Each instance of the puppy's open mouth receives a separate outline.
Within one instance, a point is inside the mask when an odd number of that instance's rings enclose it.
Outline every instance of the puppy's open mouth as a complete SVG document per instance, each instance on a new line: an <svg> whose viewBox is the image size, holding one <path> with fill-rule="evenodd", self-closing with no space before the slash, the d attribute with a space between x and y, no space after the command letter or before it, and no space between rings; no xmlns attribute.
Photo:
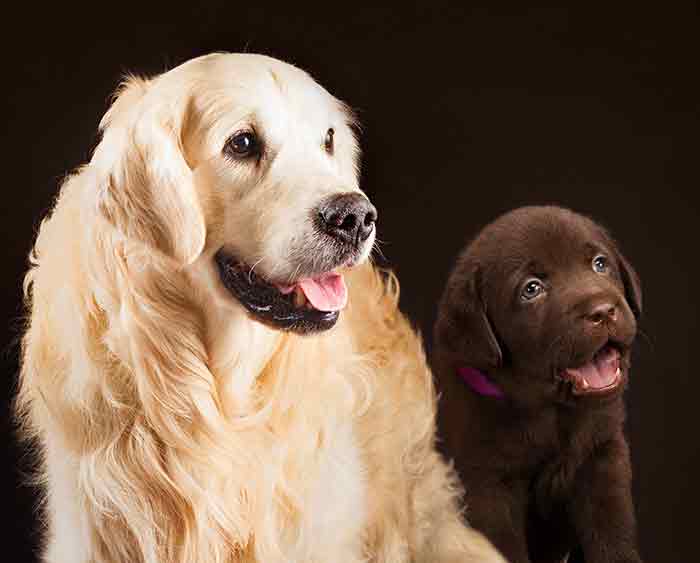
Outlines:
<svg viewBox="0 0 700 563"><path fill-rule="evenodd" d="M300 279L290 285L277 284L266 280L256 274L249 266L221 250L216 253L215 259L222 282L229 292L258 320L279 329L302 333L317 332L329 329L335 324L341 311L347 305L347 290L342 274L332 271L323 273L316 277Z"/></svg>
<svg viewBox="0 0 700 563"><path fill-rule="evenodd" d="M576 395L603 394L616 389L622 381L622 371L620 350L617 344L609 341L596 353L591 361L578 368L569 368L560 372L559 376L561 380L570 384L572 393Z"/></svg>

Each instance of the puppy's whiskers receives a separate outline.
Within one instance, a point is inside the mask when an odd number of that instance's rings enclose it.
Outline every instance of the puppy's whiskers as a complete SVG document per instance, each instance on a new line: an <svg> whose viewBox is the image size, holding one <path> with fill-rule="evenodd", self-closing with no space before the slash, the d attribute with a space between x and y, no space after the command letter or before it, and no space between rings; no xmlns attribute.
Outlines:
<svg viewBox="0 0 700 563"><path fill-rule="evenodd" d="M563 333L554 338L545 351L545 357L552 357L552 351L556 346L560 346L561 350L554 356L559 364L553 366L556 371L554 375L558 375L558 370L572 364L575 358L575 349L576 345L574 335L567 333Z"/></svg>
<svg viewBox="0 0 700 563"><path fill-rule="evenodd" d="M545 352L545 356L549 357L549 355L553 347L563 341L565 336L564 334L560 334L552 340L548 346Z"/></svg>
<svg viewBox="0 0 700 563"><path fill-rule="evenodd" d="M655 344L653 340L649 334L643 329L639 327L638 327L637 331L640 336L642 336L648 347L651 352L655 352Z"/></svg>

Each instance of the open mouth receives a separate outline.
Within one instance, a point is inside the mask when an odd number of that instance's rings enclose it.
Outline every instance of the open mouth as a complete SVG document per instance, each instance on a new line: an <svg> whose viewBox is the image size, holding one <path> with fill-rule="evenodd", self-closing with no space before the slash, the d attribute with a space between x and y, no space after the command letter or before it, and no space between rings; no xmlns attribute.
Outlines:
<svg viewBox="0 0 700 563"><path fill-rule="evenodd" d="M332 271L326 272L314 277L300 279L291 284L286 285L270 282L257 275L248 265L219 250L214 258L216 262L222 282L229 292L243 305L246 310L258 320L279 329L302 333L318 332L330 329L338 320L340 312L347 304L347 290L342 274Z"/></svg>
<svg viewBox="0 0 700 563"><path fill-rule="evenodd" d="M621 353L618 345L612 341L608 341L594 356L590 362L578 368L569 368L560 372L559 376L560 380L569 383L573 394L578 395L604 394L617 388L622 380Z"/></svg>

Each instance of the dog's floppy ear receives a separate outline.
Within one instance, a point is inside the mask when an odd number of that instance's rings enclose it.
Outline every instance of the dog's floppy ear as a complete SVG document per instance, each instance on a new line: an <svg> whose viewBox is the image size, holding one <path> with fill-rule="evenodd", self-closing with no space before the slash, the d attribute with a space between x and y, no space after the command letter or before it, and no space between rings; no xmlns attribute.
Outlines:
<svg viewBox="0 0 700 563"><path fill-rule="evenodd" d="M436 345L448 351L451 357L458 359L463 365L485 370L502 366L503 357L501 349L488 316L487 307L482 295L481 286L481 272L477 265L461 264L451 275L441 301L439 314L435 329L435 339Z"/></svg>
<svg viewBox="0 0 700 563"><path fill-rule="evenodd" d="M624 286L626 299L635 317L640 318L642 311L642 291L640 279L638 275L627 259L617 250L617 256L620 274Z"/></svg>
<svg viewBox="0 0 700 563"><path fill-rule="evenodd" d="M191 263L200 253L204 245L206 232L203 214L194 188L193 174L184 157L181 139L187 111L187 101L163 97L165 93L149 96L151 82L130 76L119 90L115 101L99 125L104 135L93 157L100 175L101 190L98 211L128 238L137 239L184 265Z"/></svg>

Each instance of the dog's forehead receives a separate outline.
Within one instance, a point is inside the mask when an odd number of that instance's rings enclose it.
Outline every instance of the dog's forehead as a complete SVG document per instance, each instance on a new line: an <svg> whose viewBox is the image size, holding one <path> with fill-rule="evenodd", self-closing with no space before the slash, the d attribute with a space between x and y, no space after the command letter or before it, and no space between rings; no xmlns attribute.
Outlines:
<svg viewBox="0 0 700 563"><path fill-rule="evenodd" d="M264 120L269 128L274 129L275 125L282 126L291 119L296 119L314 126L327 126L328 121L343 114L343 105L303 70L273 58L259 55L227 55L215 60L211 66L206 67L206 84L200 89L203 97L207 98L207 92L214 93L209 95L210 104L220 104L222 110L233 114L240 113L255 114L260 120Z"/></svg>
<svg viewBox="0 0 700 563"><path fill-rule="evenodd" d="M218 154L223 143L236 131L252 128L264 138L266 144L274 149L282 145L294 147L306 146L310 143L321 146L328 129L333 128L346 142L342 145L352 149L356 144L351 126L354 121L351 111L303 70L273 58L254 54L212 54L192 60L159 77L161 101L173 93L181 97L180 108L186 105L188 145L205 154Z"/></svg>

